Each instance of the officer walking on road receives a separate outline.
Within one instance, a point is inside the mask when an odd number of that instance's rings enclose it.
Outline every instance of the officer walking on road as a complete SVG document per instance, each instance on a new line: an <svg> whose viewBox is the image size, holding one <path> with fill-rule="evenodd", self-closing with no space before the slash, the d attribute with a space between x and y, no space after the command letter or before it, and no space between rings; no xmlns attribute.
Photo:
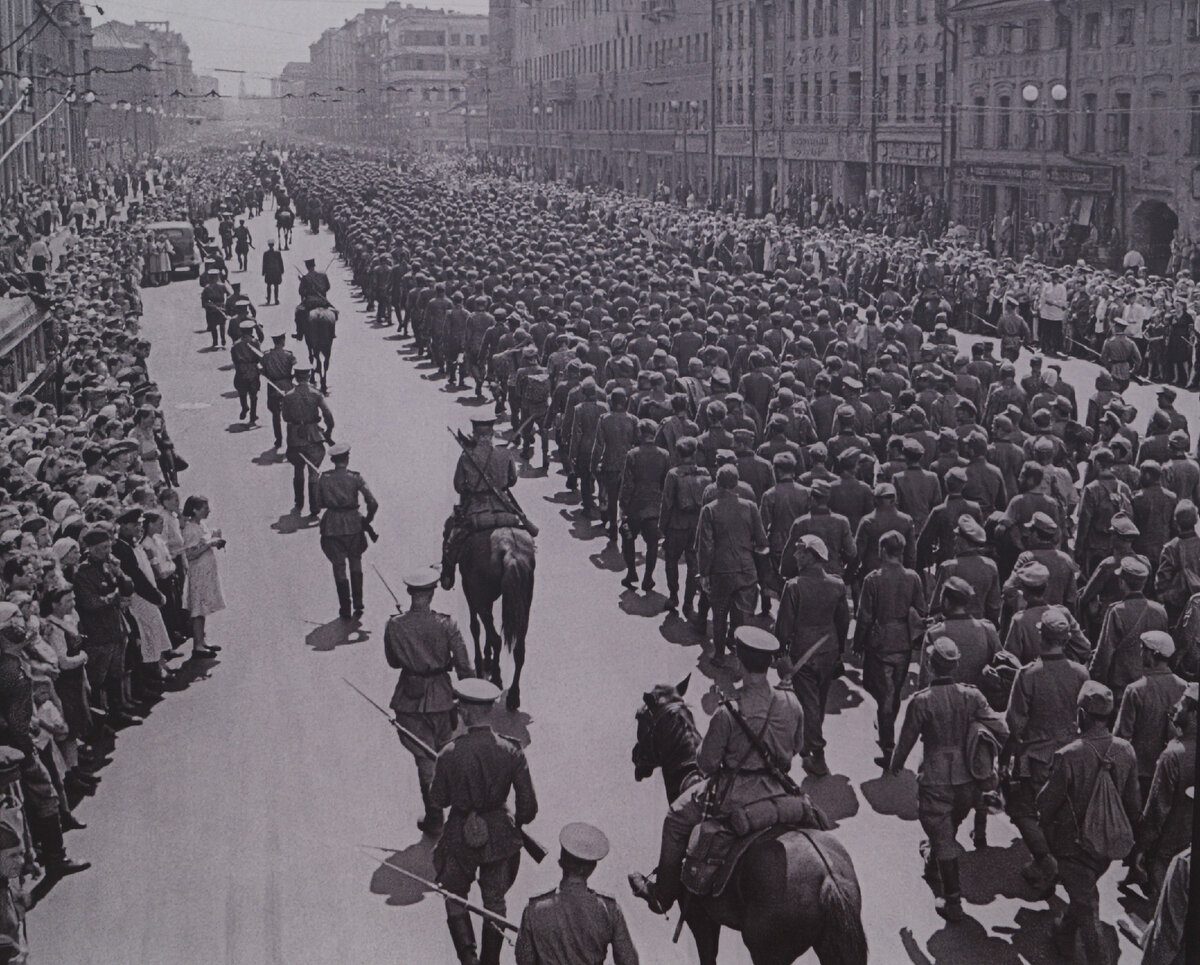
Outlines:
<svg viewBox="0 0 1200 965"><path fill-rule="evenodd" d="M281 416L287 424L287 459L293 466L294 512L298 515L302 514L304 503L305 479L307 474L310 514L316 515L319 506L316 495L318 469L325 454L325 445L329 443L334 426L332 414L324 398L310 383L312 370L308 367L296 367L293 372L297 385L282 399Z"/></svg>
<svg viewBox="0 0 1200 965"><path fill-rule="evenodd" d="M518 742L495 732L487 721L501 690L484 679L466 678L456 684L460 718L467 731L450 743L438 756L429 795L430 805L451 810L433 854L437 883L452 894L465 898L472 884L478 878L484 909L503 917L507 912L505 896L514 881L518 870L522 845L519 829L536 818L538 804L524 753ZM460 903L446 899L449 930L461 965L498 965L504 937L495 925L484 925L481 954L477 956L474 930L466 909ZM515 793L515 814L510 814L506 806L510 793Z"/></svg>
<svg viewBox="0 0 1200 965"><path fill-rule="evenodd" d="M263 354L260 364L261 374L269 380L267 395L267 408L271 414L275 449L283 445L281 408L284 396L294 388L293 371L296 365L295 355L286 346L286 333L280 333L272 336L273 347Z"/></svg>
<svg viewBox="0 0 1200 965"><path fill-rule="evenodd" d="M473 676L466 647L458 627L450 616L432 610L431 605L438 579L437 571L430 569L412 574L404 580L410 599L410 609L389 617L384 636L385 656L389 666L402 672L390 704L398 723L439 753L452 739L457 722L453 688L449 674L453 668L460 680ZM436 835L441 832L444 822L442 810L431 805L429 791L434 777L435 761L401 735L400 741L414 755L425 813L417 825L425 834Z"/></svg>
<svg viewBox="0 0 1200 965"><path fill-rule="evenodd" d="M603 965L611 946L614 965L638 965L639 959L620 908L615 899L587 888L588 878L610 850L608 838L598 829L586 823L571 823L563 828L559 838L561 850L559 862L563 878L555 890L530 899L522 918L515 951L517 965Z"/></svg>
<svg viewBox="0 0 1200 965"><path fill-rule="evenodd" d="M350 446L346 444L333 445L329 452L333 467L319 476L310 508L314 511L325 510L320 525L320 547L332 565L339 603L339 616L343 619L351 618L351 602L354 617L360 617L364 611L362 557L367 547L366 528L370 526L379 506L360 474L349 469ZM365 519L359 512L358 501L360 494L366 507Z"/></svg>

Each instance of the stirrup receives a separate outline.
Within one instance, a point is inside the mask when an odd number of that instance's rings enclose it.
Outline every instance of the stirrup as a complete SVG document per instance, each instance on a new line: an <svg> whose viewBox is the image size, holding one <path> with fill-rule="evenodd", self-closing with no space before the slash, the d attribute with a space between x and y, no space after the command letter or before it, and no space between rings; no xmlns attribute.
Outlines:
<svg viewBox="0 0 1200 965"><path fill-rule="evenodd" d="M646 902L651 911L657 914L665 914L667 911L655 893L653 884L647 876L638 872L628 874L627 879L634 896Z"/></svg>

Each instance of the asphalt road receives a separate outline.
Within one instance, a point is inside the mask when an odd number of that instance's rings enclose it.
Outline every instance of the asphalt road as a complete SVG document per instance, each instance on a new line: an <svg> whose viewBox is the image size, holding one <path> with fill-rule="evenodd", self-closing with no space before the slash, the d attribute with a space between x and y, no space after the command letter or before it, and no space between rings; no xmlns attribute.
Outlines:
<svg viewBox="0 0 1200 965"><path fill-rule="evenodd" d="M68 836L70 853L94 861L92 871L61 881L29 916L29 940L37 960L62 965L324 965L336 962L453 965L442 902L355 850L360 843L387 846L406 868L431 875L430 846L414 825L421 811L415 769L384 720L340 681L344 675L386 705L396 678L382 657L382 626L393 605L379 580L367 570L367 614L356 628L336 621L337 600L315 527L291 517L290 468L272 453L270 424L247 431L240 422L227 353L209 350L195 281L145 291L144 331L153 341L152 374L161 384L172 434L191 467L183 476L183 493L205 493L230 544L219 561L229 609L210 619L210 639L225 648L208 672L157 706L143 727L122 731L97 793L76 809L90 828ZM518 919L526 899L556 885L557 832L566 821L587 820L607 830L614 846L592 883L619 898L646 965L695 962L690 935L671 945L674 922L655 917L627 893L625 874L654 866L666 797L659 777L635 784L630 759L641 692L693 674L689 699L703 728L720 686L690 629L662 613L663 596L622 591L620 554L578 512L559 475L528 471L516 491L542 532L521 713L498 715L497 728L524 740L541 808L532 830L553 852L541 867L526 860L509 898L509 918ZM833 694L827 729L832 777L803 783L837 822L861 879L872 962L995 965L1057 961L1047 945L1052 914L1063 902L1032 903L1017 872L1027 855L1007 819L992 817L989 851L974 852L963 828L966 922L945 926L921 877L914 773L883 779L874 764L873 706L853 669ZM329 384L338 440L353 443L352 466L364 474L382 506L375 525L382 537L367 556L398 590L405 571L437 560L457 451L444 426L466 427L473 409L469 392L449 393L428 367L410 360L410 343L372 324L334 261L332 299L342 310ZM292 268L311 255L323 266L331 257L331 237L296 229L283 306L257 309L268 333L288 329L296 297ZM1072 361L1064 372L1086 402L1096 368ZM434 600L466 629L466 607L457 589ZM1113 871L1104 881L1103 920L1121 915ZM725 933L721 962L749 963L737 935ZM260 307L264 293L254 251L244 287ZM1152 390L1134 388L1139 428L1154 406ZM251 223L261 250L273 230L270 212ZM1132 944L1109 931L1125 962L1135 958ZM1180 407L1195 419L1197 397L1189 392Z"/></svg>

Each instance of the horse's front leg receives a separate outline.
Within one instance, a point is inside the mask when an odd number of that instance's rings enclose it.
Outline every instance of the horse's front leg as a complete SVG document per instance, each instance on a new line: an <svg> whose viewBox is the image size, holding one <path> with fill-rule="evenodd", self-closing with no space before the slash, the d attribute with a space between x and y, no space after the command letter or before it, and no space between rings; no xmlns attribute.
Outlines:
<svg viewBox="0 0 1200 965"><path fill-rule="evenodd" d="M520 705L520 680L525 658L525 637L522 633L513 644L514 674L507 698L506 704L509 711L516 711Z"/></svg>
<svg viewBox="0 0 1200 965"><path fill-rule="evenodd" d="M480 613L486 634L485 655L485 666L488 679L498 687L503 689L500 665L500 655L502 639L496 628L490 607Z"/></svg>
<svg viewBox="0 0 1200 965"><path fill-rule="evenodd" d="M470 608L469 627L474 642L475 660L475 676L483 678L486 672L484 662L484 658L480 643L480 621L474 608Z"/></svg>

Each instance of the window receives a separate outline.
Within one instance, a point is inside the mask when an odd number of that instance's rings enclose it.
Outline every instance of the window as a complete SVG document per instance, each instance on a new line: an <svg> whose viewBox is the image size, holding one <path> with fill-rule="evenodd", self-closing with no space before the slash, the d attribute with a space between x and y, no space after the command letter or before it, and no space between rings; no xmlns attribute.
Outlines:
<svg viewBox="0 0 1200 965"><path fill-rule="evenodd" d="M812 34L814 38L821 38L824 34L824 0L813 0L813 11Z"/></svg>
<svg viewBox="0 0 1200 965"><path fill-rule="evenodd" d="M849 30L852 37L860 35L864 25L864 5L863 0L848 0L847 8L848 10Z"/></svg>
<svg viewBox="0 0 1200 965"><path fill-rule="evenodd" d="M1024 146L1027 149L1035 149L1038 145L1038 117L1034 105L1027 104L1024 113L1025 127Z"/></svg>
<svg viewBox="0 0 1200 965"><path fill-rule="evenodd" d="M766 76L762 81L762 102L758 122L768 127L774 127L774 79Z"/></svg>
<svg viewBox="0 0 1200 965"><path fill-rule="evenodd" d="M809 82L806 76L800 80L799 90L798 113L798 121L802 124L807 123L809 119Z"/></svg>
<svg viewBox="0 0 1200 965"><path fill-rule="evenodd" d="M1014 25L1005 23L1000 25L1000 48L1002 52L1013 52L1013 37Z"/></svg>
<svg viewBox="0 0 1200 965"><path fill-rule="evenodd" d="M1200 156L1200 90L1193 90L1189 96L1189 146L1188 153L1193 156Z"/></svg>
<svg viewBox="0 0 1200 965"><path fill-rule="evenodd" d="M877 7L879 19L880 26L890 26L890 4L889 0L880 0Z"/></svg>
<svg viewBox="0 0 1200 965"><path fill-rule="evenodd" d="M745 11L743 7L739 6L737 10L737 49L743 49L745 45Z"/></svg>
<svg viewBox="0 0 1200 965"><path fill-rule="evenodd" d="M986 99L982 97L975 97L973 102L972 125L972 141L974 148L983 149L985 145L986 107Z"/></svg>
<svg viewBox="0 0 1200 965"><path fill-rule="evenodd" d="M896 109L895 116L897 121L903 121L907 120L908 79L906 72L898 72L897 76L896 95Z"/></svg>
<svg viewBox="0 0 1200 965"><path fill-rule="evenodd" d="M800 32L800 39L808 39L809 35L809 0L800 0L799 28Z"/></svg>
<svg viewBox="0 0 1200 965"><path fill-rule="evenodd" d="M923 23L927 22L927 16L925 0L914 0L914 18L917 23Z"/></svg>
<svg viewBox="0 0 1200 965"><path fill-rule="evenodd" d="M975 25L972 29L972 53L976 56L985 56L987 52L988 32L988 25Z"/></svg>
<svg viewBox="0 0 1200 965"><path fill-rule="evenodd" d="M849 73L849 118L851 124L860 125L862 118L862 74L856 70Z"/></svg>
<svg viewBox="0 0 1200 965"><path fill-rule="evenodd" d="M877 109L880 121L886 122L889 118L890 96L889 91L890 77L886 74L882 74L879 79L879 85L877 95L878 100Z"/></svg>
<svg viewBox="0 0 1200 965"><path fill-rule="evenodd" d="M479 46L488 46L489 38L487 34L479 35Z"/></svg>
<svg viewBox="0 0 1200 965"><path fill-rule="evenodd" d="M839 28L839 15L838 0L829 0L828 19L829 32L830 36L837 36Z"/></svg>
<svg viewBox="0 0 1200 965"><path fill-rule="evenodd" d="M1101 31L1100 14L1097 12L1085 14L1084 27L1084 47L1087 49L1098 49L1100 46L1100 35Z"/></svg>
<svg viewBox="0 0 1200 965"><path fill-rule="evenodd" d="M1084 94L1083 99L1083 122L1082 153L1093 154L1097 152L1097 94Z"/></svg>
<svg viewBox="0 0 1200 965"><path fill-rule="evenodd" d="M895 18L897 26L902 26L908 24L908 0L896 0L896 14Z"/></svg>
<svg viewBox="0 0 1200 965"><path fill-rule="evenodd" d="M1066 104L1062 104L1055 110L1053 121L1051 150L1056 151L1066 151L1068 136L1068 115Z"/></svg>
<svg viewBox="0 0 1200 965"><path fill-rule="evenodd" d="M1027 52L1035 52L1040 50L1040 29L1041 21L1038 19L1030 19L1025 21L1023 30L1024 42L1024 50Z"/></svg>
<svg viewBox="0 0 1200 965"><path fill-rule="evenodd" d="M1166 152L1165 135L1168 121L1167 110L1167 95L1160 91L1152 91L1150 95L1149 111L1146 120L1149 129L1148 146L1147 150L1150 155L1160 155Z"/></svg>
<svg viewBox="0 0 1200 965"><path fill-rule="evenodd" d="M745 123L745 115L744 92L743 83L739 80L736 84L736 90L734 104L734 123L741 124Z"/></svg>
<svg viewBox="0 0 1200 965"><path fill-rule="evenodd" d="M836 74L831 73L829 80L829 94L828 117L830 123L835 124L840 124L841 120L839 96L839 81Z"/></svg>
<svg viewBox="0 0 1200 965"><path fill-rule="evenodd" d="M813 106L813 124L819 124L823 122L824 99L823 82L822 77L818 76L815 79Z"/></svg>
<svg viewBox="0 0 1200 965"><path fill-rule="evenodd" d="M1009 112L1010 106L1010 97L1006 95L998 97L998 105L996 131L996 149L1007 149L1010 142L1010 128L1011 120Z"/></svg>
<svg viewBox="0 0 1200 965"><path fill-rule="evenodd" d="M786 27L786 35L789 40L795 38L796 2L796 0L789 0L788 7Z"/></svg>
<svg viewBox="0 0 1200 965"><path fill-rule="evenodd" d="M450 33L449 38L449 46L456 46L460 45L461 41L461 35L457 33Z"/></svg>
<svg viewBox="0 0 1200 965"><path fill-rule="evenodd" d="M1117 11L1115 44L1127 45L1133 43L1134 21L1134 12L1132 8L1123 8Z"/></svg>
<svg viewBox="0 0 1200 965"><path fill-rule="evenodd" d="M1127 92L1117 92L1114 96L1114 111L1111 130L1112 150L1121 153L1128 153L1130 145L1131 123L1131 94Z"/></svg>
<svg viewBox="0 0 1200 965"><path fill-rule="evenodd" d="M1055 46L1059 49L1064 49L1068 47L1070 43L1071 31L1071 22L1069 18L1058 14L1055 21Z"/></svg>
<svg viewBox="0 0 1200 965"><path fill-rule="evenodd" d="M927 80L925 67L917 67L915 71L913 115L914 121L920 122L925 121Z"/></svg>
<svg viewBox="0 0 1200 965"><path fill-rule="evenodd" d="M790 125L794 123L795 117L795 108L796 86L794 79L788 76L785 80L785 90L783 106L783 121L785 125Z"/></svg>
<svg viewBox="0 0 1200 965"><path fill-rule="evenodd" d="M726 50L732 50L734 41L734 13L732 7L727 11L726 36Z"/></svg>
<svg viewBox="0 0 1200 965"><path fill-rule="evenodd" d="M475 46L475 35L466 34L464 39L466 46Z"/></svg>
<svg viewBox="0 0 1200 965"><path fill-rule="evenodd" d="M936 66L935 71L934 94L934 116L941 119L945 111L946 101L946 90L945 75L942 66Z"/></svg>

